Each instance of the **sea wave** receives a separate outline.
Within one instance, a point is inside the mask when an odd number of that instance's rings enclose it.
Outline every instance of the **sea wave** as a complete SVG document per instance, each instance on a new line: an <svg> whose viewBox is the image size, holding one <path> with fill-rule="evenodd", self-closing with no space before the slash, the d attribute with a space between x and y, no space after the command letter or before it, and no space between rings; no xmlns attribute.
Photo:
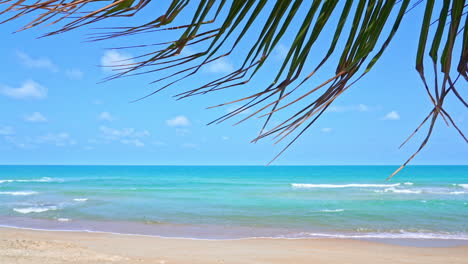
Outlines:
<svg viewBox="0 0 468 264"><path fill-rule="evenodd" d="M437 240L449 240L468 241L468 233L463 232L457 233L433 233L428 230L428 232L418 232L401 230L401 232L363 232L341 233L328 233L308 232L304 232L284 234L261 236L250 235L232 238L205 238L189 236L167 236L154 234L125 232L120 232L81 228L64 229L52 228L36 228L12 225L0 224L0 227L13 228L31 230L51 231L70 232L100 233L107 234L126 235L148 237L171 238L178 238L198 240L223 240L227 239L232 240L237 240L257 238L282 239L353 239L394 239ZM58 218L55 220L66 222L72 220L67 218Z"/></svg>
<svg viewBox="0 0 468 264"><path fill-rule="evenodd" d="M446 195L455 195L468 194L468 192L464 191L454 191L449 189L443 188L417 188L419 189L411 188L406 189L400 188L391 187L383 190L374 190L374 192L379 193L388 193L409 194L425 194Z"/></svg>
<svg viewBox="0 0 468 264"><path fill-rule="evenodd" d="M456 185L465 189L468 189L468 184L458 184Z"/></svg>
<svg viewBox="0 0 468 264"><path fill-rule="evenodd" d="M325 212L329 213L336 212L342 212L346 210L342 209L324 209L322 210L317 211L320 212Z"/></svg>
<svg viewBox="0 0 468 264"><path fill-rule="evenodd" d="M294 188L366 188L379 187L383 188L390 187L400 186L400 183L392 184L359 184L355 183L349 184L313 184L297 183L293 183L290 185Z"/></svg>
<svg viewBox="0 0 468 264"><path fill-rule="evenodd" d="M409 185L410 186L414 184L415 183L409 182L405 182L404 185Z"/></svg>
<svg viewBox="0 0 468 264"><path fill-rule="evenodd" d="M43 177L39 179L6 179L0 180L0 184L3 183L23 182L60 182L63 180L57 179L56 179L48 177Z"/></svg>
<svg viewBox="0 0 468 264"><path fill-rule="evenodd" d="M466 192L460 191L452 191L454 192L449 192L449 194L456 194L454 195L462 194L466 194Z"/></svg>
<svg viewBox="0 0 468 264"><path fill-rule="evenodd" d="M0 194L6 195L19 196L26 196L38 194L38 192L32 191L2 191L4 192L0 192Z"/></svg>
<svg viewBox="0 0 468 264"><path fill-rule="evenodd" d="M408 194L418 194L422 193L422 190L418 190L404 189L398 189L391 187L392 188L388 188L383 191L386 192L401 193Z"/></svg>
<svg viewBox="0 0 468 264"><path fill-rule="evenodd" d="M73 201L80 202L85 202L89 199L87 198L76 198L74 199L73 200Z"/></svg>
<svg viewBox="0 0 468 264"><path fill-rule="evenodd" d="M58 209L57 206L40 206L36 207L32 207L18 208L13 208L14 211L23 214L36 213L40 213L53 210L57 210Z"/></svg>
<svg viewBox="0 0 468 264"><path fill-rule="evenodd" d="M303 232L293 235L294 238L331 238L354 239L364 239L368 238L373 239L420 239L443 240L468 240L468 234L464 233L454 234L446 233L448 234L440 233L427 233L411 232L391 233L387 232L371 233L352 233L348 234L330 233L320 233Z"/></svg>

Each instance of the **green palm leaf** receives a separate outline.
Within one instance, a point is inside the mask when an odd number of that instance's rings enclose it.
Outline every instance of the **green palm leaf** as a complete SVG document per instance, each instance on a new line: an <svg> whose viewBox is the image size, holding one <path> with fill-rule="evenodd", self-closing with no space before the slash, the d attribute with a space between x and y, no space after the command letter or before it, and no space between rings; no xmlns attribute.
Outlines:
<svg viewBox="0 0 468 264"><path fill-rule="evenodd" d="M201 0L195 3L193 10L186 10L194 1L172 0L164 13L154 16L153 20L142 25L108 28L103 31L91 34L89 40L94 41L139 34L158 34L162 31L180 32L177 38L161 43L146 43L128 48L155 48L150 52L146 52L134 58L135 63L122 63L118 72L105 80L110 80L121 77L160 72L168 72L165 76L151 83L162 83L151 95L185 79L194 77L203 66L231 55L239 49L239 43L243 42L248 47L242 65L231 73L176 95L178 99L246 85L257 75L282 40L290 38L292 42L283 61L266 85L251 94L213 107L242 102L243 106L211 122L218 123L227 120L250 108L256 109L239 123L254 116L266 117L264 125L255 141L273 135L278 142L296 132L294 137L282 152L286 149L316 121L336 99L370 71L379 60L390 44L412 9L424 2L417 1L411 5L411 0L392 1L374 0L319 1L278 1L270 3L265 0L217 0ZM429 121L426 136L418 149L390 178L412 160L427 144L439 115L449 125L453 126L467 143L468 140L444 108L445 99L451 93L468 108L466 101L458 90L459 82L468 82L468 8L465 0L445 0L441 3L427 0L421 23L418 48L415 52L416 68L433 108L402 146ZM48 36L61 33L108 18L137 15L142 8L151 8L151 0L40 0L33 2L22 0L0 0L0 14L5 18L2 23L33 13L35 18L19 30L25 30L39 25L60 26L44 35ZM314 87L303 87L325 64L332 64L336 70ZM268 128L272 116L279 111L288 111L290 117L273 128ZM319 39L331 41L328 50L318 53L314 49ZM193 45L201 46L202 50L194 54L181 56L183 49ZM426 75L426 57L430 58L434 83L430 84ZM302 108L295 111L289 109L300 102ZM309 64L315 62L318 54L321 58L311 70ZM334 28L333 34L324 33L325 28ZM294 32L296 21L300 21L300 27ZM462 50L454 49L459 42ZM329 62L330 58L337 58L336 62ZM186 21L176 25L174 21Z"/></svg>

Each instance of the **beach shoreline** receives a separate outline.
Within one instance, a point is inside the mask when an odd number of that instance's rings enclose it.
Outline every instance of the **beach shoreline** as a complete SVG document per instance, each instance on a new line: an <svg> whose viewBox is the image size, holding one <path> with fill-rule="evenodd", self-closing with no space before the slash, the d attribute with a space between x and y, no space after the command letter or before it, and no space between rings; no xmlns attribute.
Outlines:
<svg viewBox="0 0 468 264"><path fill-rule="evenodd" d="M439 248L417 247L408 247L360 240L338 239L277 239L259 238L228 240L209 240L174 238L164 238L148 236L126 235L99 233L27 230L0 227L0 263L15 263L19 264L42 263L60 264L73 263L85 264L98 263L181 263L298 263L451 263L466 263L468 256L468 246L460 246Z"/></svg>
<svg viewBox="0 0 468 264"><path fill-rule="evenodd" d="M50 219L33 218L25 217L8 217L0 216L0 228L7 228L37 231L60 232L75 232L122 235L176 239L209 240L215 241L222 240L271 239L326 239L353 240L368 241L403 246L426 247L443 247L468 246L468 238L457 235L426 233L410 233L406 232L386 233L347 233L338 231L314 230L304 230L269 228L254 226L214 225L194 225L156 222L157 223L145 222L147 223L112 221L95 221L74 219L60 218L54 220Z"/></svg>

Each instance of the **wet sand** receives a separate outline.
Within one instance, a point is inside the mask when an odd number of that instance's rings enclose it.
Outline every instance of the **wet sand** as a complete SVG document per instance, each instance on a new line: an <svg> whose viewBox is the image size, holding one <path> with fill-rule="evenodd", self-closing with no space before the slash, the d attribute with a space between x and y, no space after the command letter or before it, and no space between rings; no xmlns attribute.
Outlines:
<svg viewBox="0 0 468 264"><path fill-rule="evenodd" d="M418 247L407 247L373 242L338 239L252 239L230 240L206 240L180 239L98 233L47 231L41 231L5 228L0 228L0 263L28 264L43 263L54 264L77 263L81 264L102 263L182 264L241 263L293 263L297 264L314 263L423 263L468 263L468 246L438 248Z"/></svg>

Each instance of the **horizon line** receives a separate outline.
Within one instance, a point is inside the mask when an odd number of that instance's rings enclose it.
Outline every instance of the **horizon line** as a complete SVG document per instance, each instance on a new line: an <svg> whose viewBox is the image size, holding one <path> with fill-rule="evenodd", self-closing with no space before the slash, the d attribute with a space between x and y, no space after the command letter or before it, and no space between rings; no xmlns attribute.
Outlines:
<svg viewBox="0 0 468 264"><path fill-rule="evenodd" d="M231 164L233 165L225 164L169 164L0 164L0 166L149 166L171 166L173 167L178 166L182 167L187 166L196 166L203 167L201 166L222 167L248 167L246 166L255 167L284 167L288 166L293 167L303 167L310 166L310 167L317 166L315 167L324 166L401 166L401 164L321 164L323 165L315 164L296 164L274 165L264 165L258 164L254 165L250 164ZM468 166L468 164L412 164L405 167L418 166Z"/></svg>

